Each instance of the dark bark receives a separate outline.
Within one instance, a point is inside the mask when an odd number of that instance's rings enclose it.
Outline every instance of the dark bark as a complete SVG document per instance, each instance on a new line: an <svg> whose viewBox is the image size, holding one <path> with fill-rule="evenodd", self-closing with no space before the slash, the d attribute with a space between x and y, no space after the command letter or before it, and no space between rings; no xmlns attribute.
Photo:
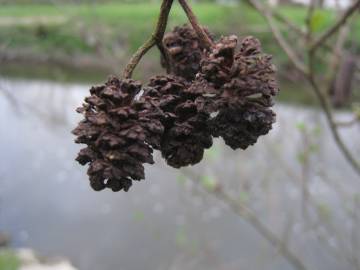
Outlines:
<svg viewBox="0 0 360 270"><path fill-rule="evenodd" d="M334 81L331 93L331 98L332 102L335 107L339 107L343 106L350 100L352 89L352 84L354 77L356 69L356 65L355 56L350 53L346 53L343 58L340 65L339 70L334 80Z"/></svg>

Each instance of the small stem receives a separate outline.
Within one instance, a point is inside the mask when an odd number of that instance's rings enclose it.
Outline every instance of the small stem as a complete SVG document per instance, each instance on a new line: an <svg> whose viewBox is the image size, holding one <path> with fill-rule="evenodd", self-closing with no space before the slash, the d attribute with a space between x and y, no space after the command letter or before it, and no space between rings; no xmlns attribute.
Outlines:
<svg viewBox="0 0 360 270"><path fill-rule="evenodd" d="M317 50L321 45L325 43L328 39L340 29L342 25L344 25L351 16L359 9L360 5L360 0L356 0L344 13L334 25L330 28L313 43L310 49L313 51Z"/></svg>
<svg viewBox="0 0 360 270"><path fill-rule="evenodd" d="M267 241L274 247L278 250L281 255L297 270L307 270L306 266L305 266L300 258L298 258L297 254L292 252L286 244L261 221L258 217L255 212L250 209L247 205L233 198L220 186L213 190L209 190L205 189L208 193L227 205L235 214L242 218L247 222ZM188 177L192 181L200 187L199 183L201 182L198 176L189 170L183 170L184 175Z"/></svg>
<svg viewBox="0 0 360 270"><path fill-rule="evenodd" d="M354 6L360 5L360 0L357 0L354 5L347 10L342 17L342 18L321 37L313 45L307 43L306 51L308 55L308 73L304 75L312 87L315 94L325 115L327 121L332 135L335 142L347 161L352 167L356 173L360 175L360 164L357 159L353 156L351 152L342 139L338 130L338 126L337 126L333 116L332 109L327 97L322 91L315 78L315 64L316 50L320 45L324 44L327 39L332 35L344 24L354 11L352 11ZM310 14L308 15L309 21L307 24L307 32L308 34L307 39L308 41L312 40L313 36L313 32L311 30L311 26L310 21L312 16L312 12L310 9ZM316 0L312 0L311 4Z"/></svg>
<svg viewBox="0 0 360 270"><path fill-rule="evenodd" d="M326 96L322 92L314 77L315 72L314 70L315 62L314 64L315 58L315 52L310 48L308 52L309 56L309 73L307 78L313 89L316 95L325 114L330 130L335 141L337 145L347 161L352 167L357 174L360 175L360 164L356 158L352 154L342 139L339 133L338 128L332 114L332 109Z"/></svg>
<svg viewBox="0 0 360 270"><path fill-rule="evenodd" d="M137 50L137 51L131 58L125 69L123 73L123 77L126 78L131 78L134 70L141 59L148 51L150 49L156 44L156 41L153 35Z"/></svg>
<svg viewBox="0 0 360 270"><path fill-rule="evenodd" d="M162 45L162 41L166 28L170 10L174 0L163 0L161 7L160 13L155 30L151 36L137 51L131 58L128 63L124 70L123 75L124 78L131 78L133 72L136 67L142 58L153 46L157 45L161 53L165 55ZM166 55L163 56L167 59Z"/></svg>
<svg viewBox="0 0 360 270"><path fill-rule="evenodd" d="M206 32L204 30L200 25L197 18L196 17L191 8L188 4L186 0L178 0L183 9L187 16L193 28L196 32L201 41L205 47L210 48L214 46L213 42Z"/></svg>

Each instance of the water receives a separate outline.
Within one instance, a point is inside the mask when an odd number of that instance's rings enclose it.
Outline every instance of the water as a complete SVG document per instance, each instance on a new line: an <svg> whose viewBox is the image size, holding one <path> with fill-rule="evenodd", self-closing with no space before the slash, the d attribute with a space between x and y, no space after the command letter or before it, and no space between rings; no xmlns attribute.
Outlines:
<svg viewBox="0 0 360 270"><path fill-rule="evenodd" d="M14 247L32 247L45 256L59 255L68 257L80 270L124 270L215 269L219 270L242 269L293 269L292 265L271 246L245 218L240 217L189 179L189 172L176 170L166 166L158 155L155 165L146 167L146 181L135 183L129 193L95 192L90 189L86 175L86 169L73 161L80 146L74 144L70 132L81 118L74 111L88 91L88 86L27 80L0 79L0 230L11 233ZM247 151L230 151L219 139L206 156L202 163L190 169L190 173L202 176L202 183L209 184L217 180L232 197L251 208L265 225L287 243L291 249L309 269L356 269L356 256L360 256L358 224L360 218L355 218L360 196L360 180L345 161L334 144L320 112L314 109L277 104L278 121L269 136L262 137L256 145ZM359 126L344 129L342 134L358 158L360 153ZM350 115L345 113L337 115L340 119L349 119ZM305 195L302 182L306 184L310 199Z"/></svg>

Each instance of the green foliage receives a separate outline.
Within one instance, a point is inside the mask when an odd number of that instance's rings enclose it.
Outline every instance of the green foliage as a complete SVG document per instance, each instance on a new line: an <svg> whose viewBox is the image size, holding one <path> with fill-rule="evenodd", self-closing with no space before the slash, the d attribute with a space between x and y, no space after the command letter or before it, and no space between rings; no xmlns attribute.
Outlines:
<svg viewBox="0 0 360 270"><path fill-rule="evenodd" d="M316 10L313 15L310 22L311 30L314 32L319 32L319 31L324 29L328 22L327 21L329 14L328 14L322 10Z"/></svg>
<svg viewBox="0 0 360 270"><path fill-rule="evenodd" d="M209 160L213 160L212 161L217 159L220 155L220 148L216 145L215 145L209 149L208 148L205 152L205 158Z"/></svg>
<svg viewBox="0 0 360 270"><path fill-rule="evenodd" d="M218 184L217 180L213 177L211 176L205 175L201 177L201 183L203 187L209 191L214 191L216 188Z"/></svg>
<svg viewBox="0 0 360 270"><path fill-rule="evenodd" d="M187 180L187 179L183 174L179 174L177 177L177 182L182 186L184 186Z"/></svg>
<svg viewBox="0 0 360 270"><path fill-rule="evenodd" d="M300 122L296 124L296 128L301 132L305 132L306 130L306 124L304 122Z"/></svg>
<svg viewBox="0 0 360 270"><path fill-rule="evenodd" d="M239 195L239 199L241 203L245 204L249 202L250 196L249 192L248 192L244 190L242 190Z"/></svg>
<svg viewBox="0 0 360 270"><path fill-rule="evenodd" d="M317 210L320 217L323 221L329 222L331 220L332 216L332 210L327 204L323 203L319 203L317 206Z"/></svg>
<svg viewBox="0 0 360 270"><path fill-rule="evenodd" d="M73 0L56 2L61 4L38 4L24 4L36 1L16 0L18 1L9 0L7 5L0 6L0 44L4 45L10 49L30 53L35 57L40 56L56 56L60 58L64 55L95 55L98 50L92 39L94 37L100 41L105 48L110 48L114 45L124 48L123 57L126 58L140 46L153 30L159 10L160 1L92 1L91 5L84 1ZM204 2L194 3L193 8L202 24L207 25L212 32L217 36L228 34L237 34L241 37L248 35L255 35L261 40L265 52L274 55L274 61L280 70L289 70L290 64L286 55L279 47L263 18L254 10L243 3L238 5L230 6ZM314 97L306 90L304 85L281 81L279 99L288 102L293 102L314 105ZM335 19L335 13L330 10L316 10L312 20L312 28L318 35L330 25ZM305 27L306 9L301 7L289 6L279 6L278 11L292 21L301 27ZM171 12L168 29L187 21L186 16L179 6L175 4ZM355 40L360 40L360 18L353 22L354 26L351 37ZM326 66L324 62L326 55L319 55L316 69L322 72ZM280 27L285 37L294 38L291 32L285 27ZM18 18L32 18L32 23L27 24L19 23ZM15 21L13 25L3 24L1 20L11 18ZM153 49L147 58L154 59L157 55ZM212 153L209 154L212 159Z"/></svg>
<svg viewBox="0 0 360 270"><path fill-rule="evenodd" d="M189 240L186 232L184 228L183 229L182 227L177 230L175 238L176 245L180 247L184 247L188 244Z"/></svg>
<svg viewBox="0 0 360 270"><path fill-rule="evenodd" d="M150 3L125 3L121 1L99 4L99 2L90 5L83 1L68 1L72 3L83 3L78 5L61 4L57 5L45 4L35 4L24 6L24 4L10 4L2 6L0 10L0 17L7 17L32 18L34 23L21 27L17 24L10 26L0 25L0 42L11 41L12 46L24 46L32 48L65 52L70 53L82 52L91 53L94 49L80 35L76 22L81 22L83 28L96 33L96 26L103 26L114 34L107 37L109 45L119 38L127 43L129 50L134 51L151 32L155 24L159 9L159 1L154 1ZM209 3L194 4L194 10L202 23L207 25L219 36L220 34L241 33L241 36L252 34L256 31L264 46L265 51L276 55L276 64L287 64L287 58L278 47L267 27L266 22L258 13L244 4L238 6L226 6ZM334 19L333 12L326 10L316 10L312 20L313 30L319 31L327 28ZM279 11L300 26L303 26L306 13L305 8L284 6L280 7ZM174 5L169 22L169 27L187 22L186 17L179 5ZM40 36L35 33L40 26L49 31L47 36ZM40 24L35 18L46 18L49 22ZM55 23L51 19L64 18L64 23ZM356 21L356 27L360 30L360 21ZM360 31L354 31L354 35L360 36Z"/></svg>
<svg viewBox="0 0 360 270"><path fill-rule="evenodd" d="M0 269L3 270L15 270L19 269L20 265L20 262L16 255L12 252L8 250L0 250Z"/></svg>
<svg viewBox="0 0 360 270"><path fill-rule="evenodd" d="M145 219L145 215L143 211L139 210L138 210L134 212L134 216L133 217L135 221L140 222L144 220Z"/></svg>

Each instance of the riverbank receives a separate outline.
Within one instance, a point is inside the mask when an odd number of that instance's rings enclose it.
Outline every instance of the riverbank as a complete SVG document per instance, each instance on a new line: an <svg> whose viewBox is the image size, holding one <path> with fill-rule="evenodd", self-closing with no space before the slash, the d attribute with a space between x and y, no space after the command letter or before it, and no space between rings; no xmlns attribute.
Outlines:
<svg viewBox="0 0 360 270"><path fill-rule="evenodd" d="M50 4L13 4L3 5L0 11L0 60L16 62L21 58L36 64L36 60L60 61L58 59L65 61L73 59L72 63L77 64L79 58L92 58L100 65L107 66L113 68L115 63L120 63L139 47L151 33L158 15L159 3L138 3L134 4L118 3L108 3L104 4L80 4L74 5L64 4L60 5ZM192 5L202 24L207 26L217 37L228 34L236 34L240 36L255 35L260 39L266 52L275 55L276 65L288 66L287 58L274 40L265 22L259 14L245 5L223 5L207 3ZM327 10L317 11L312 23L314 32L320 31L326 28L335 18L333 11ZM299 26L303 26L306 11L303 7L283 6L278 10ZM168 29L187 22L186 16L178 5L174 5L170 18ZM355 23L354 29L360 29L360 21ZM289 35L293 34L283 28L284 34ZM354 31L354 35L358 35L360 40L360 31Z"/></svg>
<svg viewBox="0 0 360 270"><path fill-rule="evenodd" d="M7 249L3 248L5 249L0 249L0 269L3 270L78 270L74 267L73 267L69 261L63 258L49 258L39 257L33 250L28 248L18 249Z"/></svg>
<svg viewBox="0 0 360 270"><path fill-rule="evenodd" d="M144 41L151 33L155 23L159 8L159 3L134 4L118 3L108 3L104 4L59 5L49 4L4 4L0 10L0 75L9 77L38 78L64 82L69 81L74 82L99 83L103 81L108 74L119 74L130 56ZM222 5L206 3L208 4L194 4L194 10L203 24L208 26L217 38L223 34L236 34L242 37L248 35L255 35L261 40L265 52L274 55L274 62L278 66L282 88L288 90L280 93L280 100L313 104L313 96L306 90L307 86L295 77L287 58L277 44L264 21L256 12L244 5ZM135 78L145 79L154 74L163 72L159 63L159 53L155 50L151 50L149 54L145 57L135 74ZM325 29L334 18L332 10L317 11L312 27L315 32ZM283 6L279 11L299 25L302 25L307 10L300 7L289 7ZM168 29L186 22L186 16L177 4L175 5L170 18ZM360 31L355 29L353 35L360 35ZM282 29L286 35L292 35L286 29ZM360 21L354 24L360 29Z"/></svg>

